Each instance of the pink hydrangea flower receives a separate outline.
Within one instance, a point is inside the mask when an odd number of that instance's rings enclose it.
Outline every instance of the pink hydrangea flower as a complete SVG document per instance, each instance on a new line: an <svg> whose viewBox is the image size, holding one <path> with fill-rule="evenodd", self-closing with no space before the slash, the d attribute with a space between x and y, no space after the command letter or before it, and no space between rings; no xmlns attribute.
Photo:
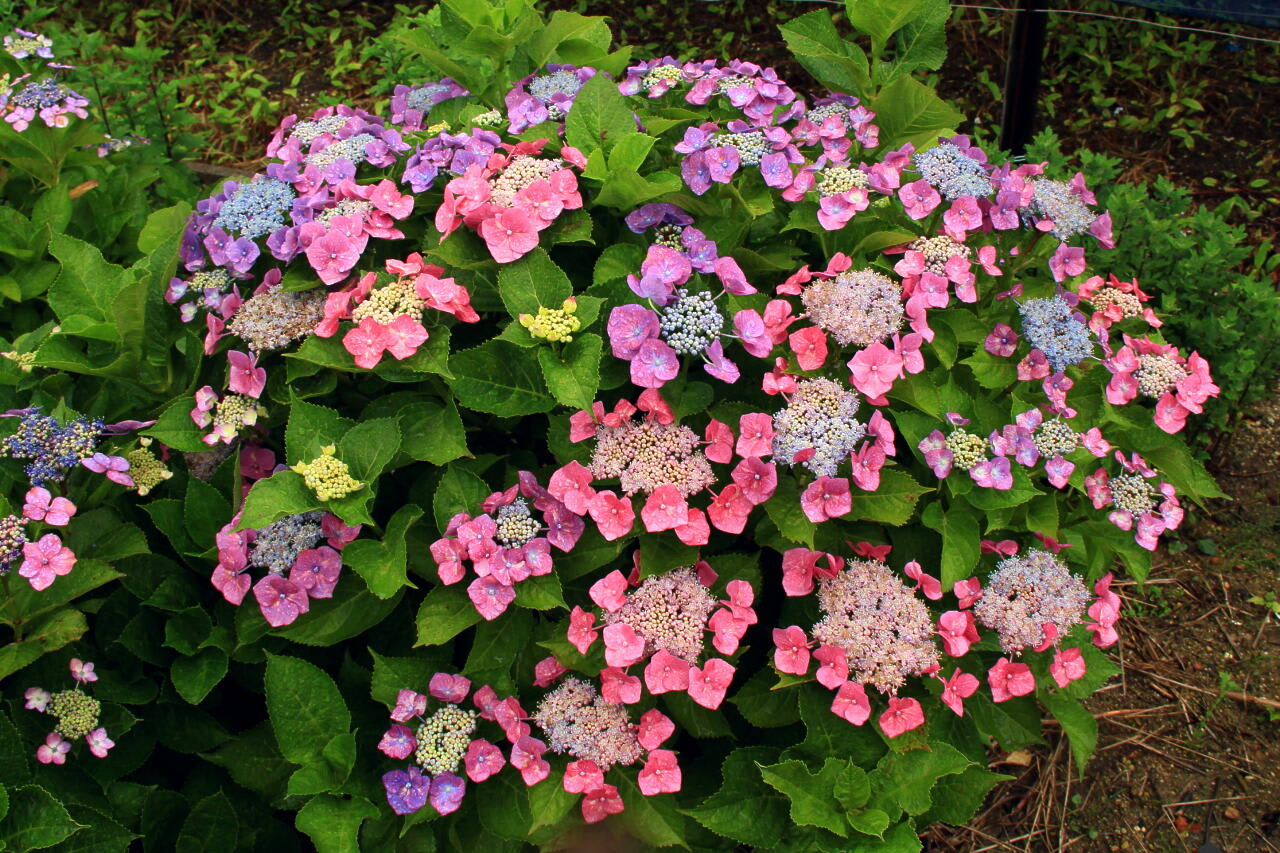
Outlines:
<svg viewBox="0 0 1280 853"><path fill-rule="evenodd" d="M584 820L588 823L598 823L610 815L621 813L624 809L624 805L616 787L609 784L604 784L599 787L587 792L581 805L581 809Z"/></svg>
<svg viewBox="0 0 1280 853"><path fill-rule="evenodd" d="M1050 672L1056 684L1061 688L1065 688L1072 682L1084 677L1086 670L1086 664L1080 648L1070 648L1056 652L1050 667Z"/></svg>
<svg viewBox="0 0 1280 853"><path fill-rule="evenodd" d="M228 387L233 392L249 396L258 399L265 388L266 380L266 372L264 368L258 367L256 355L252 355L242 352L233 350L228 352L229 370Z"/></svg>
<svg viewBox="0 0 1280 853"><path fill-rule="evenodd" d="M288 625L295 621L299 615L309 610L309 601L306 590L298 584L279 575L267 574L254 586L253 590L263 616L272 627L280 627Z"/></svg>
<svg viewBox="0 0 1280 853"><path fill-rule="evenodd" d="M637 737L642 747L649 750L653 750L657 748L674 734L675 730L674 723L664 714L656 708L645 712L641 717L638 728Z"/></svg>
<svg viewBox="0 0 1280 853"><path fill-rule="evenodd" d="M773 629L772 635L775 647L774 658L774 665L780 672L802 676L807 674L810 661L810 653L808 647L808 639L803 629L798 626L793 625L783 629Z"/></svg>
<svg viewBox="0 0 1280 853"><path fill-rule="evenodd" d="M67 575L75 565L76 557L70 549L62 545L61 539L55 534L49 533L42 536L35 542L27 542L22 549L24 559L19 569L19 575L27 579L34 590L41 591L49 587L57 577Z"/></svg>
<svg viewBox="0 0 1280 853"><path fill-rule="evenodd" d="M654 695L675 691L686 691L689 687L692 665L686 661L673 655L665 649L660 649L650 659L644 671L645 684L650 693Z"/></svg>
<svg viewBox="0 0 1280 853"><path fill-rule="evenodd" d="M32 487L24 496L23 514L26 518L37 521L42 521L53 526L66 526L78 510L73 502L63 497L53 497L49 491L42 487Z"/></svg>
<svg viewBox="0 0 1280 853"><path fill-rule="evenodd" d="M66 759L66 753L70 751L72 744L54 732L47 735L44 743L37 748L36 755L39 762L43 764L64 764Z"/></svg>
<svg viewBox="0 0 1280 853"><path fill-rule="evenodd" d="M945 652L951 657L960 657L967 653L972 645L979 640L973 613L967 609L958 611L948 611L939 616L938 634L942 639Z"/></svg>
<svg viewBox="0 0 1280 853"><path fill-rule="evenodd" d="M415 752L417 744L411 728L401 724L392 724L379 741L378 747L383 753L397 760L404 760Z"/></svg>
<svg viewBox="0 0 1280 853"><path fill-rule="evenodd" d="M90 683L98 680L98 676L94 670L94 664L91 662L85 662L78 658L72 658L69 663L69 668L73 679L80 683Z"/></svg>
<svg viewBox="0 0 1280 853"><path fill-rule="evenodd" d="M732 665L720 658L710 658L702 668L691 667L688 691L690 698L703 707L713 710L717 709L723 701L736 669Z"/></svg>
<svg viewBox="0 0 1280 853"><path fill-rule="evenodd" d="M357 326L347 331L343 338L343 346L353 357L356 365L364 369L373 369L380 361L383 353L391 342L391 338L386 327L379 323L371 317L365 316Z"/></svg>
<svg viewBox="0 0 1280 853"><path fill-rule="evenodd" d="M943 685L943 691L940 698L951 710L959 716L964 715L963 699L968 698L979 688L979 682L976 677L957 668L949 679L939 679Z"/></svg>
<svg viewBox="0 0 1280 853"><path fill-rule="evenodd" d="M654 749L649 752L645 765L638 774L638 784L642 793L647 797L662 793L675 793L680 791L682 786L682 774L674 753L664 749Z"/></svg>
<svg viewBox="0 0 1280 853"><path fill-rule="evenodd" d="M594 761L587 759L581 759L570 762L566 767L562 783L563 787L566 792L575 794L586 793L597 790L604 785L604 776L598 765Z"/></svg>
<svg viewBox="0 0 1280 853"><path fill-rule="evenodd" d="M831 707L832 712L853 725L862 726L871 716L871 706L864 687L856 682L847 681L839 686Z"/></svg>
<svg viewBox="0 0 1280 853"><path fill-rule="evenodd" d="M1028 665L1021 663L1014 663L1005 657L1001 657L988 673L988 683L992 693L993 700L998 703L1034 692L1035 688L1035 679Z"/></svg>
<svg viewBox="0 0 1280 853"><path fill-rule="evenodd" d="M482 738L471 741L464 756L464 765L467 776L473 783L482 783L500 771L506 765L506 760L498 747L487 740Z"/></svg>
<svg viewBox="0 0 1280 853"><path fill-rule="evenodd" d="M925 720L923 710L918 700L911 698L890 697L888 701L888 709L880 716L879 721L881 728L889 738L895 738L924 724Z"/></svg>
<svg viewBox="0 0 1280 853"><path fill-rule="evenodd" d="M852 501L849 481L847 479L823 476L818 478L804 490L801 496L801 507L807 518L814 523L820 523L829 519L843 516L852 511Z"/></svg>

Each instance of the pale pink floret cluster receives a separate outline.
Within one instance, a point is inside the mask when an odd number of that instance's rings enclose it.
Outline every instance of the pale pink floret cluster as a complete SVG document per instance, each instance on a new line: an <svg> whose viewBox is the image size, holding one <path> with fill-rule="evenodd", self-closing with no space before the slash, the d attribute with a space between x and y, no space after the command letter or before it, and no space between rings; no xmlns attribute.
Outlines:
<svg viewBox="0 0 1280 853"><path fill-rule="evenodd" d="M1061 559L1045 550L1031 549L1020 555L1007 557L998 563L974 609L977 620L998 633L1002 649L1007 653L1015 653L1031 647L1040 652L1055 642L1082 621L1089 599L1089 594L1080 576L1070 572Z"/></svg>
<svg viewBox="0 0 1280 853"><path fill-rule="evenodd" d="M566 679L542 699L532 719L547 736L552 752L568 754L576 759L567 765L562 784L566 792L584 795L581 807L583 818L591 824L624 810L624 805L616 787L604 782L604 773L612 767L633 765L643 758L645 762L636 779L644 796L678 792L682 786L682 775L675 753L660 746L675 732L674 723L655 708L642 715L638 724L632 722L625 706L609 702L592 684L576 677Z"/></svg>
<svg viewBox="0 0 1280 853"><path fill-rule="evenodd" d="M577 187L577 176L565 163L584 168L587 162L581 153L567 145L561 149L561 158L540 159L539 155L547 139L504 146L508 154L494 154L485 165L472 164L461 177L453 178L445 188L444 199L435 216L436 227L445 238L463 224L476 231L484 240L493 258L500 263L510 263L531 251L538 245L540 232L553 224L563 211L582 208L582 199Z"/></svg>
<svg viewBox="0 0 1280 853"><path fill-rule="evenodd" d="M735 653L744 634L757 619L753 608L754 592L748 582L736 578L725 585L727 599L717 600L708 589L718 578L711 566L701 561L697 566L680 568L641 580L637 568L629 578L616 570L591 586L591 599L604 611L603 630L596 628L596 615L577 606L572 610L567 638L585 656L602 634L607 667L600 675L605 701L627 704L640 702L642 679L628 672L630 667L644 662L643 687L652 695L685 691L695 703L714 710L722 703L736 668L723 658L705 657L707 633L711 633L714 650L727 656Z"/></svg>
<svg viewBox="0 0 1280 853"><path fill-rule="evenodd" d="M83 737L92 755L98 758L106 758L110 749L116 745L99 722L101 703L86 692L87 685L98 680L94 664L72 657L68 666L75 684L74 688L51 693L38 686L28 688L24 693L24 707L55 718L54 730L47 734L43 743L36 749L36 758L42 764L63 765L75 739Z"/></svg>

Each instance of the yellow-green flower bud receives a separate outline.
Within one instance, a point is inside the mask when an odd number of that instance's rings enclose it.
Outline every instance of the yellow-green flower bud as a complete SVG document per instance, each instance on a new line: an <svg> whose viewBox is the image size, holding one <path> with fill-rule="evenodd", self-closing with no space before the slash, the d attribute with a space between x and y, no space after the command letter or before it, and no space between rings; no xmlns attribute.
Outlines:
<svg viewBox="0 0 1280 853"><path fill-rule="evenodd" d="M291 469L303 476L305 485L313 491L320 500L325 501L341 498L361 488L365 485L351 477L346 463L337 459L335 455L336 449L332 444L322 448L322 454L310 462L296 464Z"/></svg>

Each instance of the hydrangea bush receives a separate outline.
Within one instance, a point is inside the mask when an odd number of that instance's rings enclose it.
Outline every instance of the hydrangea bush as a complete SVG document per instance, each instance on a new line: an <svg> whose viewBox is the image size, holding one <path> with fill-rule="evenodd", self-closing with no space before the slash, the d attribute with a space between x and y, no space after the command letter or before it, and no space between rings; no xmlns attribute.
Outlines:
<svg viewBox="0 0 1280 853"><path fill-rule="evenodd" d="M604 20L559 12L547 19L526 3L441 3L403 37L439 77L399 84L384 115L354 103L283 120L256 175L220 184L190 210L159 213L143 236L160 255L141 272L114 268L120 290L143 286L146 324L99 298L102 258L63 259L60 288L82 287L89 302L49 298L58 325L31 366L100 374L156 417L115 426L24 411L7 453L28 462L25 506L0 529L19 576L39 591L82 561L39 525L75 524L78 505L48 490L74 465L138 487L149 548L122 553L116 590L88 601L106 696L23 685L27 707L59 717L41 746L34 715L18 718L40 768L20 758L23 801L59 808L48 773L81 734L110 769L91 775L102 797L68 793L65 810L87 825L110 802L126 835L231 833L238 847L296 846L295 828L320 850L551 847L587 833L624 833L653 848L917 851L923 826L966 821L1003 777L987 769L989 751L1038 744L1044 716L1056 718L1082 767L1097 738L1082 700L1119 671L1108 653L1123 631L1115 570L1143 578L1152 549L1182 522L1187 505L1220 494L1178 434L1218 393L1206 360L1164 343L1140 282L1106 277L1106 251L1121 239L1082 178L1006 161L952 130L961 118L911 74L941 64L946 3L849 2L853 40L817 10L784 25L783 37L822 89L802 90L755 63L642 59L613 46ZM52 395L54 375L15 382L14 394ZM6 647L6 675L28 664L25 640ZM174 753L203 759L170 771Z"/></svg>

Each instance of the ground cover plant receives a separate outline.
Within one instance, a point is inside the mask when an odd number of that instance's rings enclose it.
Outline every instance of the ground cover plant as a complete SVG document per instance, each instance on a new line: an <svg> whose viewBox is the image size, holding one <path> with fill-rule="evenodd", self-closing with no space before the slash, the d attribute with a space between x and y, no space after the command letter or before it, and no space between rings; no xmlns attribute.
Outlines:
<svg viewBox="0 0 1280 853"><path fill-rule="evenodd" d="M1107 652L1123 629L1113 571L1143 578L1159 540L1182 523L1186 506L1221 494L1181 437L1220 392L1202 355L1167 343L1142 281L1108 275L1107 254L1122 239L1083 175L1009 162L953 130L963 118L916 77L943 62L946 3L848 3L843 30L821 9L781 27L796 62L826 88L802 92L755 62L642 57L614 41L604 20L520 3L445 3L400 23L399 43L433 74L394 86L385 116L356 101L285 118L267 140L262 171L146 217L119 266L63 224L48 231L57 271L11 361L7 539L5 796L0 836L17 849L72 848L83 835L158 848L304 846L325 850L555 847L612 832L652 847L913 851L930 823L963 824L1004 777L986 768L989 744L1013 750L1039 742L1042 714L1058 721L1080 766L1096 744L1097 724L1080 702L1118 671ZM33 84L14 80L6 123L18 135ZM9 55L23 60L45 48L40 36L16 31ZM87 105L59 90L49 129Z"/></svg>

